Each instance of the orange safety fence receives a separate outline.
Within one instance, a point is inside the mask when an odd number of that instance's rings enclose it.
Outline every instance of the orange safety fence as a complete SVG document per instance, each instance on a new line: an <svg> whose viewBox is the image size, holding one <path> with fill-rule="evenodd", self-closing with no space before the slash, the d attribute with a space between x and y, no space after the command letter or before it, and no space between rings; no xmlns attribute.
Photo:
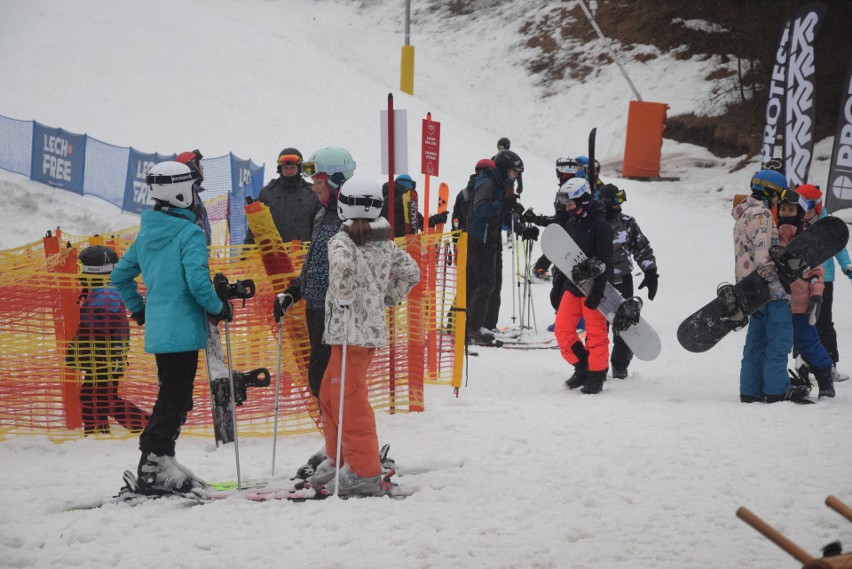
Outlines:
<svg viewBox="0 0 852 569"><path fill-rule="evenodd" d="M67 235L58 230L41 242L0 252L2 306L0 310L0 439L15 435L44 434L56 442L83 437L83 410L94 398L98 412L107 415L94 432L95 437L131 437L140 429L135 409L148 414L156 400L157 380L154 357L144 352L144 330L129 320L129 342L95 343L81 348L75 336L80 319L81 284L77 274L76 252L89 245L104 244L122 254L131 244L139 228L130 228L105 237ZM424 385L460 385L463 361L460 355L464 340L463 312L464 298L455 307L457 290L464 296L464 268L457 253L458 233L412 235L396 241L416 259L424 275L433 274L434 279L423 279L402 304L388 311L389 346L377 352L368 375L370 399L375 410L394 413L425 409ZM221 272L231 281L253 279L258 292L244 304L235 298L235 318L229 327L233 369L242 372L265 366L272 374L270 387L249 387L247 401L237 408L239 436L270 437L273 429L279 327L272 315L272 301L300 271L308 243L280 243L265 205L248 214L257 244L210 247L210 274ZM280 435L314 432L321 424L315 401L308 388L307 367L309 347L304 318L304 302L297 303L286 313L283 328L278 427ZM213 437L212 415L205 359L201 351L193 398L194 406L182 431L184 435ZM74 363L89 358L97 364ZM140 293L144 295L144 282L140 282Z"/></svg>

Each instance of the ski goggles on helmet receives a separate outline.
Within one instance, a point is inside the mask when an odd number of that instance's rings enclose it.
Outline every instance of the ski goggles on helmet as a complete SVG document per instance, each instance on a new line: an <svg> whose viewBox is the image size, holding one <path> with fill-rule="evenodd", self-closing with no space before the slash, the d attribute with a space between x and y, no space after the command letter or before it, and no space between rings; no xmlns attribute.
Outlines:
<svg viewBox="0 0 852 569"><path fill-rule="evenodd" d="M609 197L605 198L613 205L619 205L626 202L626 193L624 189L620 189Z"/></svg>
<svg viewBox="0 0 852 569"><path fill-rule="evenodd" d="M351 174L355 170L356 166L354 160L350 163L342 165L328 165L310 161L302 162L302 172L308 176L313 176L319 173L323 173L328 174L331 179L335 173L345 174L347 172Z"/></svg>
<svg viewBox="0 0 852 569"><path fill-rule="evenodd" d="M562 192L558 192L555 199L556 203L563 206L567 204L573 200L568 193Z"/></svg>
<svg viewBox="0 0 852 569"><path fill-rule="evenodd" d="M279 156L277 162L279 166L286 165L295 165L297 166L301 164L302 160L298 155L294 154L287 154Z"/></svg>

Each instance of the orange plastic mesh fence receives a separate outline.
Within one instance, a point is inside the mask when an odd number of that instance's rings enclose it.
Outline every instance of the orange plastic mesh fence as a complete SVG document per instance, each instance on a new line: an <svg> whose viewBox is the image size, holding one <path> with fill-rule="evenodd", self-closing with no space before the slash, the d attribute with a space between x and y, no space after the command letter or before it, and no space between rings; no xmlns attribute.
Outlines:
<svg viewBox="0 0 852 569"><path fill-rule="evenodd" d="M77 273L76 252L89 245L104 244L122 254L131 244L139 228L130 228L105 238L67 235L58 230L42 242L0 252L0 299L0 438L25 434L45 434L56 442L82 437L85 429L98 437L134 437L154 403L158 391L155 358L144 352L144 331L123 313L129 324L124 332L85 336L81 322L82 286ZM233 370L246 371L265 366L272 374L271 387L249 387L247 401L237 408L239 436L272 436L276 387L279 391L278 432L282 435L315 431L320 421L316 403L307 386L308 341L304 319L304 302L296 303L282 320L281 375L277 374L279 326L272 317L272 301L300 271L308 244L257 241L259 245L210 247L210 274L223 273L232 282L239 279L254 279L258 293L244 304L234 299L235 317L229 328ZM370 400L375 409L391 413L424 409L423 385L457 385L463 366L456 347L463 341L464 329L456 330L455 296L466 271L458 266L455 244L458 234L413 235L396 241L417 260L425 277L404 302L388 312L389 347L378 351L368 374ZM212 437L212 416L205 358L200 351L193 404L182 434ZM285 252L292 265L270 263L270 251ZM224 342L224 325L219 325Z"/></svg>

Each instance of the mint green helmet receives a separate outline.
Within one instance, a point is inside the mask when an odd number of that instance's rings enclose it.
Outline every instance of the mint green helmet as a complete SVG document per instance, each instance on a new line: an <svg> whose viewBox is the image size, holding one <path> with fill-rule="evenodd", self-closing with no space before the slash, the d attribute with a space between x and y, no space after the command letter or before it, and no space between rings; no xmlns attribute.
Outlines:
<svg viewBox="0 0 852 569"><path fill-rule="evenodd" d="M311 176L318 174L326 174L329 183L332 187L337 188L346 180L352 177L356 168L356 164L351 155L347 150L341 147L325 147L317 150L311 155L309 159L302 164L302 170L306 175Z"/></svg>

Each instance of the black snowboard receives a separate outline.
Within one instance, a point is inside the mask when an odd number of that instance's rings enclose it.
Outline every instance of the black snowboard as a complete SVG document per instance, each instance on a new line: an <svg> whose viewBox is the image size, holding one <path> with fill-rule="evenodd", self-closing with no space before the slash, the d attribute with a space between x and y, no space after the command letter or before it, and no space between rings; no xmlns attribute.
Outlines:
<svg viewBox="0 0 852 569"><path fill-rule="evenodd" d="M682 322L677 331L677 339L686 350L693 352L703 352L709 350L731 331L745 325L748 316L770 301L769 284L754 271L734 285L721 285L735 294L735 303L725 303L718 296ZM770 252L778 267L781 280L789 284L811 269L817 267L835 255L846 246L850 234L846 224L840 218L826 217L820 219L799 235L786 248L780 247Z"/></svg>

